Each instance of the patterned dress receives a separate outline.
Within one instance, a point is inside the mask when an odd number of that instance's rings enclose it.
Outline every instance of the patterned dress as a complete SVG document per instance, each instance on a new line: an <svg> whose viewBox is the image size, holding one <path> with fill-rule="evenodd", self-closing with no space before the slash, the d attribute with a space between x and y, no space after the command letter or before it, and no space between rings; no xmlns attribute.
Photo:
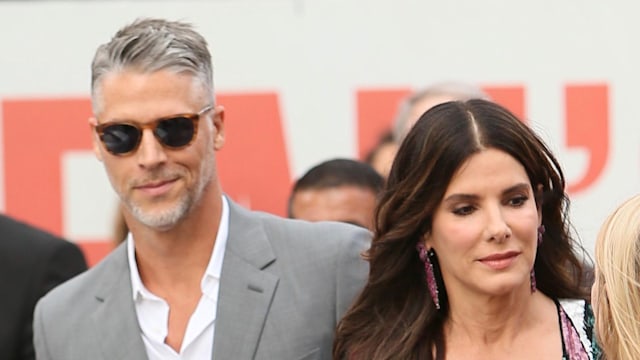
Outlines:
<svg viewBox="0 0 640 360"><path fill-rule="evenodd" d="M562 360L599 360L601 352L595 340L594 325L594 316L590 306L585 300L565 299L560 299L556 304L559 315L560 328L562 336L563 356Z"/></svg>

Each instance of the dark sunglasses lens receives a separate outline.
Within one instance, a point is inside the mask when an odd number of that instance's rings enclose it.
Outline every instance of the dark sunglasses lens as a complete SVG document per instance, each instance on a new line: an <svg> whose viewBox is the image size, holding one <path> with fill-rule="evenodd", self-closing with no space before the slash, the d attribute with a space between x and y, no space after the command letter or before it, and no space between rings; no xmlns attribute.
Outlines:
<svg viewBox="0 0 640 360"><path fill-rule="evenodd" d="M121 154L131 152L136 146L140 136L140 130L133 126L125 124L114 124L104 128L101 139L108 151L114 154Z"/></svg>
<svg viewBox="0 0 640 360"><path fill-rule="evenodd" d="M177 117L175 118L163 120L159 122L155 130L155 135L165 146L179 148L188 145L192 140L195 133L194 122L192 119L185 117Z"/></svg>

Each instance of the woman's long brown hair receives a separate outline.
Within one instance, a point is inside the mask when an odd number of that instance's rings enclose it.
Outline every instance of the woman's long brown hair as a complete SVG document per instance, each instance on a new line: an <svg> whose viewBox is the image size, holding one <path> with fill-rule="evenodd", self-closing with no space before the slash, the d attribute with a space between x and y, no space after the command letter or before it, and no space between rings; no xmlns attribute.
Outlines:
<svg viewBox="0 0 640 360"><path fill-rule="evenodd" d="M472 100L465 102L450 102L436 106L422 115L401 146L392 167L389 179L376 210L375 236L366 257L370 263L370 274L364 289L338 325L333 352L334 359L404 359L443 359L446 351L443 327L449 313L447 298L438 311L428 293L423 266L415 246L431 228L432 217L456 171L473 154L488 148L499 149L511 155L523 165L534 189L542 184L542 197L535 200L542 209L542 221L546 230L534 264L538 289L551 298L586 298L586 290L579 286L583 268L576 252L584 249L570 237L570 227L567 219L568 201L565 192L565 180L558 162L543 141L531 130L506 109L492 102L481 100Z"/></svg>

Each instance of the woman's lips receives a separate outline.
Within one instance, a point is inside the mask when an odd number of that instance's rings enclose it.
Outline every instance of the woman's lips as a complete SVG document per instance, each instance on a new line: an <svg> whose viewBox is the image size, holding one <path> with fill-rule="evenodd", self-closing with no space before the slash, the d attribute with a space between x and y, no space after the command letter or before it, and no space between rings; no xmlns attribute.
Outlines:
<svg viewBox="0 0 640 360"><path fill-rule="evenodd" d="M488 256L479 259L480 262L491 268L495 270L501 270L506 268L510 266L521 253L514 251L510 251L508 252L492 254Z"/></svg>

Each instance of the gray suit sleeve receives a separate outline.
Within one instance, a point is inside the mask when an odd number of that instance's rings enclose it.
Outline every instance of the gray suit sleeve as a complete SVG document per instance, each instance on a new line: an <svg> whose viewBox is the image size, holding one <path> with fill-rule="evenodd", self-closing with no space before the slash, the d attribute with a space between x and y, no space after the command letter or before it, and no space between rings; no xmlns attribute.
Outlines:
<svg viewBox="0 0 640 360"><path fill-rule="evenodd" d="M369 265L362 257L363 252L369 248L371 243L371 233L363 229L358 229L358 231L350 232L351 238L345 240L346 246L342 247L337 265L336 278L336 322L338 322L353 302L364 286L368 277Z"/></svg>
<svg viewBox="0 0 640 360"><path fill-rule="evenodd" d="M38 360L51 360L52 358L49 353L48 348L46 344L43 315L43 306L42 301L39 301L35 308L34 317L33 329L34 333L34 343L36 358Z"/></svg>
<svg viewBox="0 0 640 360"><path fill-rule="evenodd" d="M78 246L70 242L55 240L55 247L50 253L47 259L43 259L46 263L45 271L40 279L37 288L39 300L55 287L81 273L87 269L87 265L83 254ZM32 326L36 321L35 317L29 320L28 334L29 340L29 349L33 357L35 340L34 337L35 330ZM35 355L37 359L48 359L49 355L39 354L36 351Z"/></svg>

